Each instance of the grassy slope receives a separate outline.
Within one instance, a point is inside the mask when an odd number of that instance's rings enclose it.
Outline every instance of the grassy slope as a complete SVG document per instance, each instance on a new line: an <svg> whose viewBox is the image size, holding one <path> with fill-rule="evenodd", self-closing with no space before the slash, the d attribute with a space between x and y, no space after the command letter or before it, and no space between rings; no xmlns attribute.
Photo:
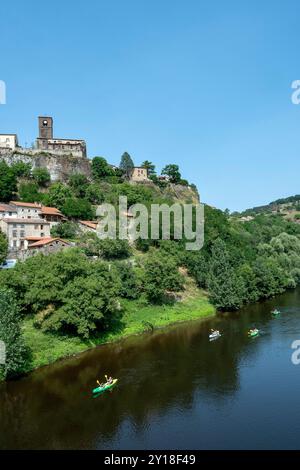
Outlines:
<svg viewBox="0 0 300 470"><path fill-rule="evenodd" d="M102 334L95 338L88 340L83 340L76 337L62 336L47 333L44 333L33 326L33 319L25 319L23 326L24 335L27 345L32 349L32 369L51 363L59 359L73 354L77 354L88 349L107 342L115 341L130 335L142 333L145 329L143 321L150 322L155 328L164 327L174 323L187 321L209 316L215 314L215 308L209 303L205 293L196 288L192 280L187 279L186 289L183 296L182 300L173 305L162 305L150 306L141 300L124 302L125 313L122 319L122 327L115 331L108 333Z"/></svg>

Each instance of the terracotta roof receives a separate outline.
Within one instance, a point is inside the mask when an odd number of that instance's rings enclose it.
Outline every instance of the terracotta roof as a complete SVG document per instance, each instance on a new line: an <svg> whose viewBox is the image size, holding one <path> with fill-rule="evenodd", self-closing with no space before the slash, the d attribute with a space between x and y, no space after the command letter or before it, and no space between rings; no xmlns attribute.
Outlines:
<svg viewBox="0 0 300 470"><path fill-rule="evenodd" d="M41 247L53 242L58 241L59 241L67 245L70 245L70 243L60 238L44 237L38 241L28 246L28 248L30 248Z"/></svg>
<svg viewBox="0 0 300 470"><path fill-rule="evenodd" d="M48 215L55 215L63 217L63 215L59 210L59 209L52 207L42 206L41 210L41 214Z"/></svg>
<svg viewBox="0 0 300 470"><path fill-rule="evenodd" d="M29 237L25 237L25 240L30 241L38 241L42 239L44 237L27 236ZM49 238L51 237L46 237Z"/></svg>
<svg viewBox="0 0 300 470"><path fill-rule="evenodd" d="M11 205L0 203L0 212L7 212L5 211L12 212L16 212L16 208Z"/></svg>
<svg viewBox="0 0 300 470"><path fill-rule="evenodd" d="M30 203L15 201L10 201L10 204L12 204L16 206L24 207L37 208L41 208L41 204L35 203Z"/></svg>
<svg viewBox="0 0 300 470"><path fill-rule="evenodd" d="M81 221L80 219L79 223L95 230L96 230L97 226L97 222L89 221Z"/></svg>
<svg viewBox="0 0 300 470"><path fill-rule="evenodd" d="M3 218L2 220L7 223L12 223L29 224L34 225L39 224L46 225L50 225L50 222L45 221L44 219L34 218L30 219L26 218L15 218L9 217L11 218Z"/></svg>

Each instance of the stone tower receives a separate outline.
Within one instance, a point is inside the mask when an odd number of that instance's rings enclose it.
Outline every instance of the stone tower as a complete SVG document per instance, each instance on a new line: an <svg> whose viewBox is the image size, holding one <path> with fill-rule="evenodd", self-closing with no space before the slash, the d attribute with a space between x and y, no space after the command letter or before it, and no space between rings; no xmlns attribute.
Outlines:
<svg viewBox="0 0 300 470"><path fill-rule="evenodd" d="M50 140L48 139L53 139L53 121L52 117L39 116L39 138L41 139L45 139Z"/></svg>

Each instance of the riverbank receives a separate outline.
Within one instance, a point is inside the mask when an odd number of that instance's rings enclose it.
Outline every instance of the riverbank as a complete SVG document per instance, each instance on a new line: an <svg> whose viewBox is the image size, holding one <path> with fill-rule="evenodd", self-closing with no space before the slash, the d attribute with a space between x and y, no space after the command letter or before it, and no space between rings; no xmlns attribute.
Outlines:
<svg viewBox="0 0 300 470"><path fill-rule="evenodd" d="M75 355L103 344L117 341L132 335L141 334L153 327L155 329L166 327L178 323L195 320L211 316L215 314L215 309L213 305L209 303L206 293L196 287L193 281L189 279L181 301L171 305L150 305L141 299L134 301L127 301L123 302L124 312L121 323L117 325L114 331L98 334L100 335L87 340L71 336L65 336L49 333L45 333L33 326L34 318L28 318L23 321L23 331L26 344L32 352L32 357L31 362L26 371L27 372L52 363L60 359Z"/></svg>

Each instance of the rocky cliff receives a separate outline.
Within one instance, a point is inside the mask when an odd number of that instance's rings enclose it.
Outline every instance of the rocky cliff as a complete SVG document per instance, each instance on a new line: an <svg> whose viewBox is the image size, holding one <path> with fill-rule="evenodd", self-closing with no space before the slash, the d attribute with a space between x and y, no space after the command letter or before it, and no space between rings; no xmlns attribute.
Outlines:
<svg viewBox="0 0 300 470"><path fill-rule="evenodd" d="M30 163L33 169L38 168L47 168L50 174L52 181L67 181L69 176L76 173L81 173L89 177L91 176L91 166L90 161L86 158L78 157L71 155L61 154L61 155L48 152L33 150L11 151L4 149L2 149L0 153L0 160L4 160L9 165L19 162Z"/></svg>

